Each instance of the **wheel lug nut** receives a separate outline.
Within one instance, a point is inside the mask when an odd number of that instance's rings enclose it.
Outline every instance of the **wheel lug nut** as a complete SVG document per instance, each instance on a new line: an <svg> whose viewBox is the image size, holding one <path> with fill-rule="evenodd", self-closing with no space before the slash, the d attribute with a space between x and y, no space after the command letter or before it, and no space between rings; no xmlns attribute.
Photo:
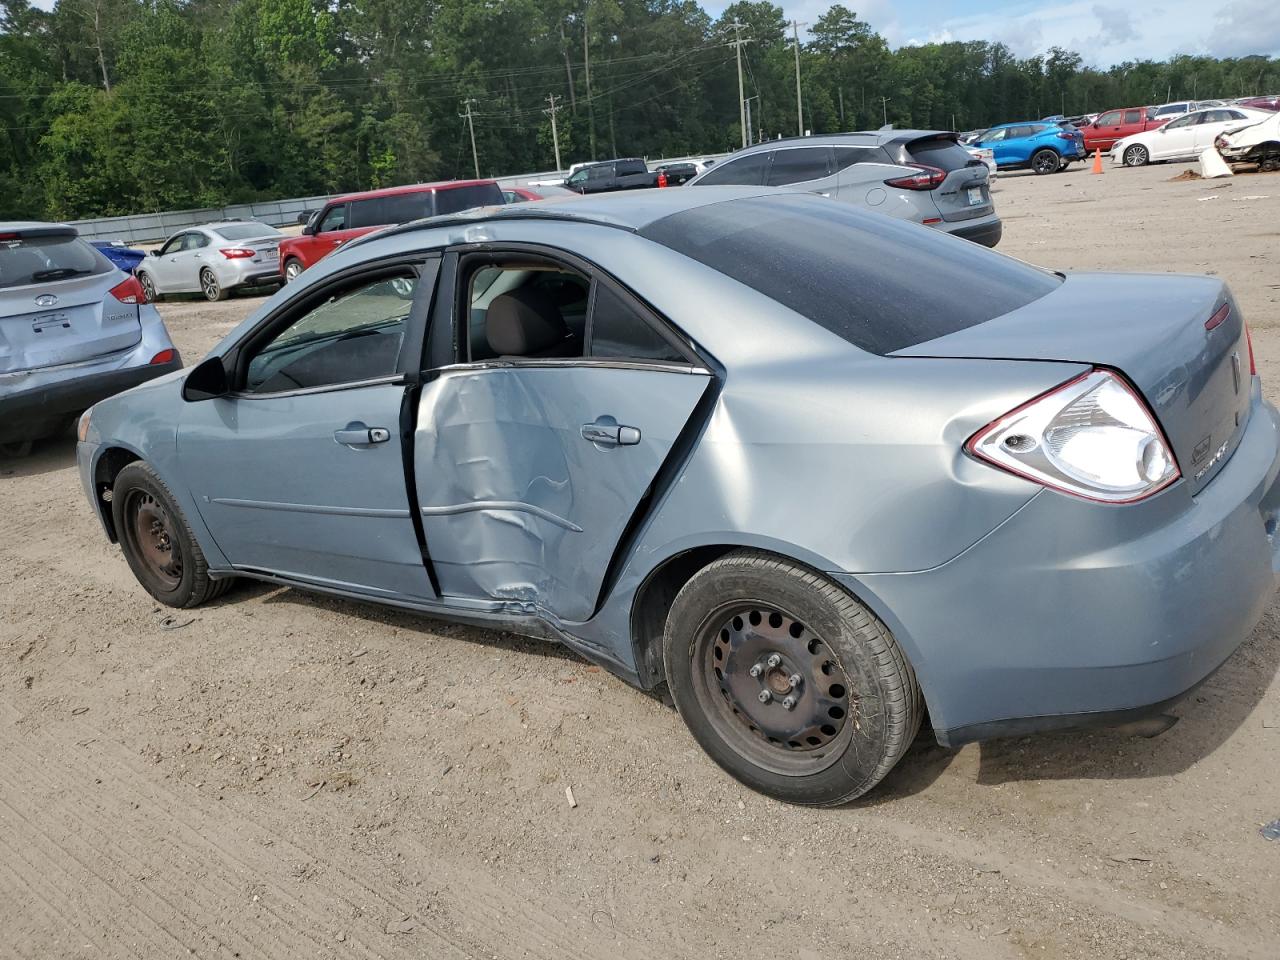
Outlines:
<svg viewBox="0 0 1280 960"><path fill-rule="evenodd" d="M761 690L758 696L759 702L767 704L772 700L772 694L767 690Z"/></svg>
<svg viewBox="0 0 1280 960"><path fill-rule="evenodd" d="M781 662L781 657L776 653L769 656L767 663L770 668L775 668L779 666Z"/></svg>
<svg viewBox="0 0 1280 960"><path fill-rule="evenodd" d="M799 686L802 680L801 676L798 674L792 674L788 680L790 687L794 689Z"/></svg>
<svg viewBox="0 0 1280 960"><path fill-rule="evenodd" d="M796 704L796 700L794 696L788 696L783 699L782 704L785 709L790 710L794 709Z"/></svg>
<svg viewBox="0 0 1280 960"><path fill-rule="evenodd" d="M764 669L760 663L756 663L749 670L750 675L754 678L758 678L763 673Z"/></svg>

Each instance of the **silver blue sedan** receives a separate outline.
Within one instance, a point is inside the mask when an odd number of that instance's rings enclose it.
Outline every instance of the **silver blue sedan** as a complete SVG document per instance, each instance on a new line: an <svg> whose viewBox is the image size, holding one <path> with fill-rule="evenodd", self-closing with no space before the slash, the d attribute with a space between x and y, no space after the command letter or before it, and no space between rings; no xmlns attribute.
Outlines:
<svg viewBox="0 0 1280 960"><path fill-rule="evenodd" d="M79 469L93 508L148 593L165 604L190 608L218 595L244 576L559 641L644 689L665 685L694 736L716 762L749 786L793 803L836 804L871 790L899 760L926 718L941 744L1128 719L1183 694L1217 668L1252 630L1276 587L1278 413L1262 399L1243 316L1220 280L1199 276L1057 275L941 234L815 197L760 188L704 187L521 205L393 227L346 247L269 300L197 366L96 405L80 422Z"/></svg>

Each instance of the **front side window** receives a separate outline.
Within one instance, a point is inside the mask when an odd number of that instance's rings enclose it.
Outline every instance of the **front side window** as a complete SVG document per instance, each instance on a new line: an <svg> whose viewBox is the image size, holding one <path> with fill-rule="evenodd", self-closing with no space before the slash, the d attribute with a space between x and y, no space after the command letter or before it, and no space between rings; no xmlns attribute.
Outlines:
<svg viewBox="0 0 1280 960"><path fill-rule="evenodd" d="M408 270L359 283L334 294L304 312L249 355L244 390L250 393L274 393L371 380L396 374L400 349L418 281L415 272Z"/></svg>
<svg viewBox="0 0 1280 960"><path fill-rule="evenodd" d="M770 154L766 151L731 160L723 161L699 181L699 185L747 185L756 186L763 185L765 174L769 165Z"/></svg>
<svg viewBox="0 0 1280 960"><path fill-rule="evenodd" d="M1204 114L1190 114L1173 121L1165 125L1165 128L1170 130L1188 127L1196 124L1202 121Z"/></svg>
<svg viewBox="0 0 1280 960"><path fill-rule="evenodd" d="M177 253L182 250L187 234L183 233L170 238L160 250L158 255L163 256Z"/></svg>
<svg viewBox="0 0 1280 960"><path fill-rule="evenodd" d="M827 147L807 147L805 148L781 149L775 152L767 183L771 186L781 186L815 180L827 177L830 173L830 153Z"/></svg>
<svg viewBox="0 0 1280 960"><path fill-rule="evenodd" d="M316 231L321 233L345 229L347 224L347 205L343 204L329 209L323 216Z"/></svg>
<svg viewBox="0 0 1280 960"><path fill-rule="evenodd" d="M1102 114L1096 121L1096 126L1115 126L1120 124L1121 120L1121 114L1118 110Z"/></svg>

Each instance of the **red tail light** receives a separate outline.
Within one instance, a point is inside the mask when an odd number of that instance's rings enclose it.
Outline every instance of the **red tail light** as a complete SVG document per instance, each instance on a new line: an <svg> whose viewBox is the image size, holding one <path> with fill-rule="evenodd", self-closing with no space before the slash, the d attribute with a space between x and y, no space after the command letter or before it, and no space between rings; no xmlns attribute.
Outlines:
<svg viewBox="0 0 1280 960"><path fill-rule="evenodd" d="M174 349L166 349L153 356L149 362L150 365L157 365L169 363L173 361L175 354Z"/></svg>
<svg viewBox="0 0 1280 960"><path fill-rule="evenodd" d="M1248 326L1246 322L1245 327L1250 369L1251 376L1257 376L1257 371L1254 352L1252 345L1251 334Z"/></svg>
<svg viewBox="0 0 1280 960"><path fill-rule="evenodd" d="M232 247L230 248L224 248L220 249L221 254L228 259L235 259L250 258L255 256L255 251L247 248L238 248Z"/></svg>
<svg viewBox="0 0 1280 960"><path fill-rule="evenodd" d="M129 276L126 280L110 289L109 294L122 303L134 305L147 303L145 290L135 276Z"/></svg>
<svg viewBox="0 0 1280 960"><path fill-rule="evenodd" d="M886 185L904 189L926 191L934 189L943 183L947 175L945 171L938 168L921 164L903 164L918 169L920 173L902 177L885 180Z"/></svg>
<svg viewBox="0 0 1280 960"><path fill-rule="evenodd" d="M1063 131L1056 134L1056 138L1067 140L1072 140L1075 138L1073 134L1068 132Z"/></svg>

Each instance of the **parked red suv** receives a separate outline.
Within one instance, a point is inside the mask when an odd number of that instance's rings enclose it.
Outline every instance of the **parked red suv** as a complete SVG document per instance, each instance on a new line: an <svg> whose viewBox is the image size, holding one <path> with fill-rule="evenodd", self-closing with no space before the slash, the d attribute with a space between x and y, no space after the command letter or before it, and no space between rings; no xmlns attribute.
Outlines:
<svg viewBox="0 0 1280 960"><path fill-rule="evenodd" d="M1085 139L1086 151L1092 153L1096 148L1107 154L1115 143L1131 135L1160 127L1175 116L1168 116L1152 120L1152 107L1131 107L1103 112L1092 123L1079 128Z"/></svg>
<svg viewBox="0 0 1280 960"><path fill-rule="evenodd" d="M334 199L310 216L300 236L286 238L279 245L279 267L286 281L294 280L302 271L325 257L344 243L382 227L486 205L503 205L504 199L502 191L494 180L459 180L403 186L351 194Z"/></svg>

